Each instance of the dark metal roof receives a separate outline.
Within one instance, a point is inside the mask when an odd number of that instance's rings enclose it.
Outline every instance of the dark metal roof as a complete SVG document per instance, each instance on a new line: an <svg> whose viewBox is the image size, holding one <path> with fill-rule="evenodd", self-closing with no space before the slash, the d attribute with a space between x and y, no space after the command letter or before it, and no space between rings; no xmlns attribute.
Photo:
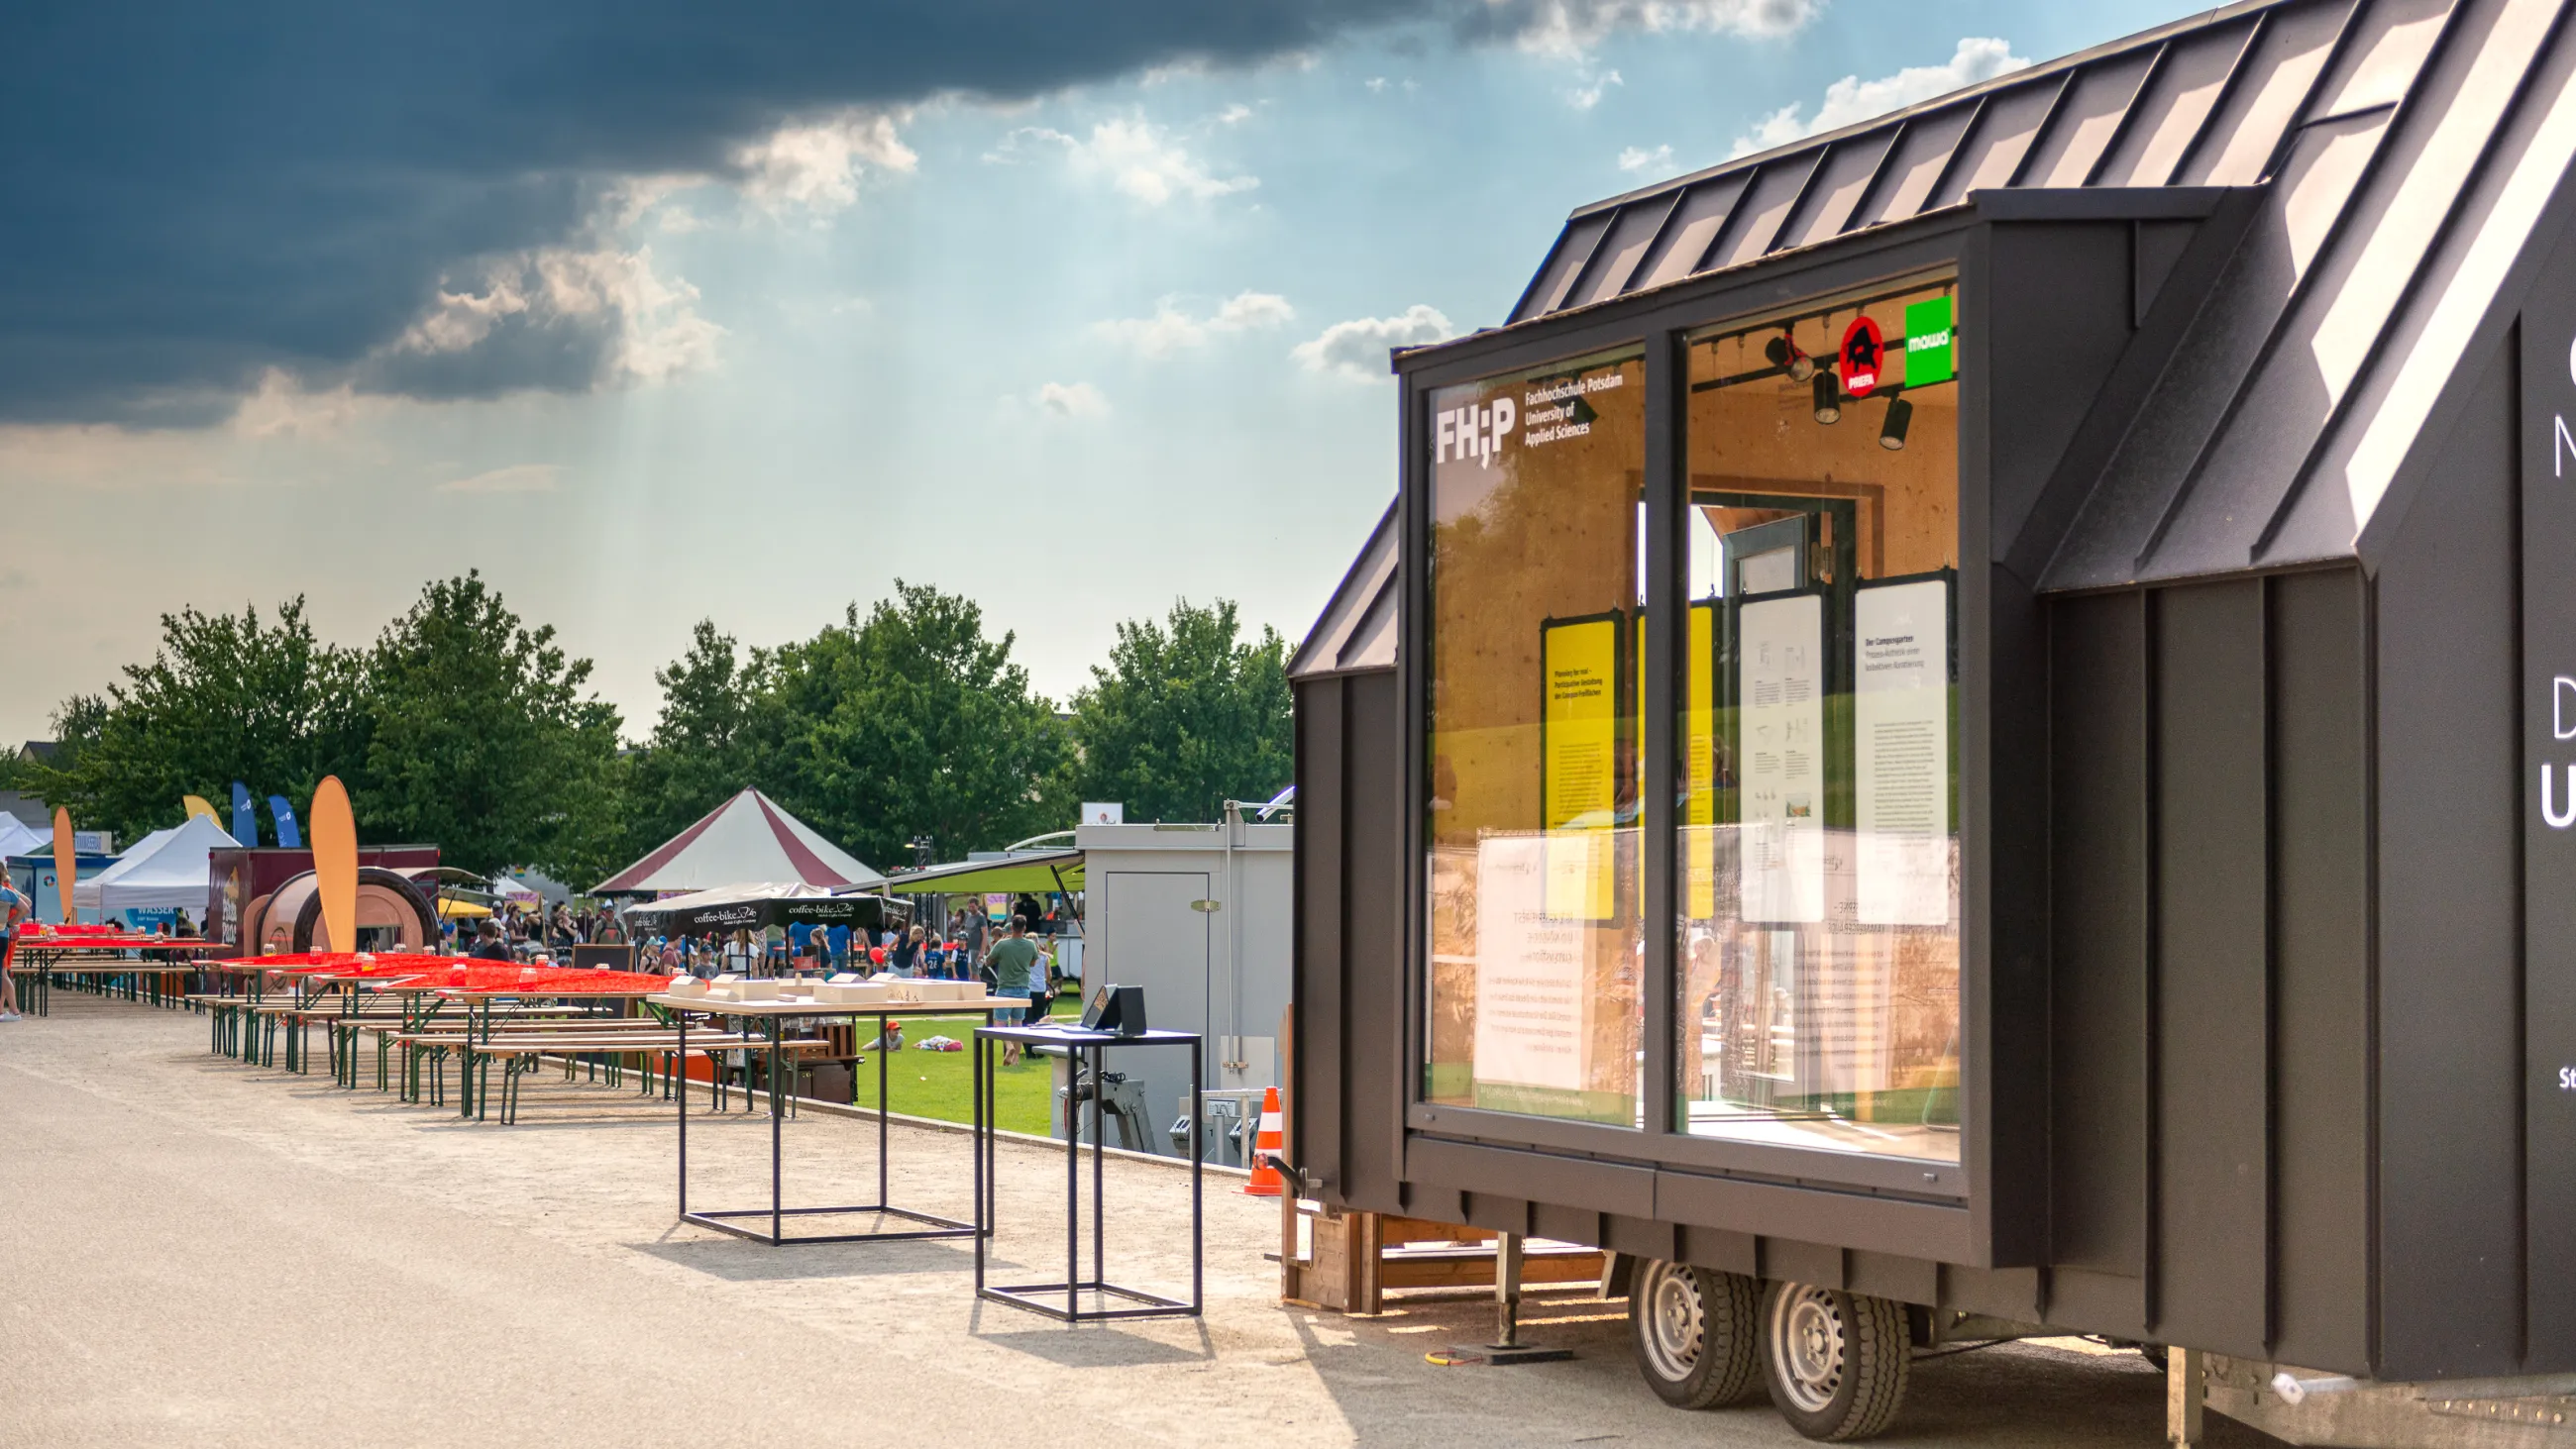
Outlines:
<svg viewBox="0 0 2576 1449"><path fill-rule="evenodd" d="M2237 5L2007 76L1866 122L1577 209L1510 317L1516 323L1629 295L1964 204L1972 192L2005 188L2224 186L2258 182L2354 0Z"/></svg>
<svg viewBox="0 0 2576 1449"><path fill-rule="evenodd" d="M1791 253L1954 207L1994 210L2015 193L2226 187L2249 200L2202 225L2191 286L2166 288L2135 336L2132 358L2070 447L2052 510L1997 547L2046 590L2075 589L2354 556L2370 560L2381 501L2406 496L2428 433L2474 379L2454 376L2498 342L2529 283L2541 213L2576 154L2576 63L2564 0L2271 0L2213 11L1889 115L1576 210L1511 316L1518 325Z"/></svg>
<svg viewBox="0 0 2576 1449"><path fill-rule="evenodd" d="M1398 554L1395 507L1391 504L1290 662L1288 672L1291 680L1393 668L1396 663L1396 620L1400 591L1397 581Z"/></svg>

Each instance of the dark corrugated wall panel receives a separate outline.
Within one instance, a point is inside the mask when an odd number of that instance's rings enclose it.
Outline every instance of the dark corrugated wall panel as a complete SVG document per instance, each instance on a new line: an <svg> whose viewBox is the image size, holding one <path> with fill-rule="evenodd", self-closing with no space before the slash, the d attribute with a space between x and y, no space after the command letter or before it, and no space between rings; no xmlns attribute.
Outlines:
<svg viewBox="0 0 2576 1449"><path fill-rule="evenodd" d="M2568 488L2556 425L2569 402L2566 345L2576 334L2576 228L2562 232L2518 326L2519 385L2517 434L2523 450L2519 529L2521 539L2522 779L2536 783L2539 770L2552 770L2558 787L2544 802L2526 797L2523 838L2525 1126L2524 1133L2528 1371L2563 1372L2576 1365L2576 1094L2565 1074L2576 1057L2576 911L2576 828L2551 822L2576 796L2567 766L2576 749L2564 734L2572 725L2562 680L2576 669L2576 573L2567 566L2566 543L2576 532L2576 495Z"/></svg>
<svg viewBox="0 0 2576 1449"><path fill-rule="evenodd" d="M1344 1165L1348 1127L1343 1091L1353 1066L1343 1054L1344 972L1342 919L1346 902L1343 709L1344 679L1329 676L1297 685L1293 715L1297 797L1292 874L1297 927L1293 944L1295 1031L1292 1043L1288 1147L1293 1163L1333 1180L1327 1193L1338 1198L1348 1175Z"/></svg>
<svg viewBox="0 0 2576 1449"><path fill-rule="evenodd" d="M2274 1355L2282 1362L2352 1371L2368 1365L2369 1203L2368 671L2364 584L2357 570L2282 575L2270 581L2274 933Z"/></svg>
<svg viewBox="0 0 2576 1449"><path fill-rule="evenodd" d="M2151 1283L2151 1322L2172 1341L2238 1356L2261 1357L2267 1329L2265 1246L2268 1234L2268 1042L2267 702L2263 580L2245 579L2157 591L2150 622L2155 726L2153 1027L2159 1055L2155 1092L2157 1261Z"/></svg>
<svg viewBox="0 0 2576 1449"><path fill-rule="evenodd" d="M2051 605L2052 1011L2053 1262L2138 1279L2146 1267L2148 1166L2147 951L2148 756L2145 597L2126 593L2071 597Z"/></svg>
<svg viewBox="0 0 2576 1449"><path fill-rule="evenodd" d="M1343 852L1350 880L1366 884L1345 902L1343 955L1348 970L1343 1007L1347 1093L1349 1193L1373 1207L1394 1209L1399 1193L1404 1092L1404 964L1402 915L1408 874L1404 850L1401 710L1395 671L1349 675L1344 683L1345 771Z"/></svg>
<svg viewBox="0 0 2576 1449"><path fill-rule="evenodd" d="M2484 376L2448 440L2441 488L2425 490L2407 514L2377 580L2379 941L2378 1020L2380 1375L2398 1379L2504 1374L2519 1367L2522 1315L2518 946L2519 788L2515 410L2512 371L2501 356L2481 360Z"/></svg>
<svg viewBox="0 0 2576 1449"><path fill-rule="evenodd" d="M1300 1166L1333 1178L1319 1197L1361 1210L1399 1212L1402 1031L1400 928L1402 829L1399 730L1395 673L1381 671L1311 679L1297 685L1296 1040L1291 1152Z"/></svg>

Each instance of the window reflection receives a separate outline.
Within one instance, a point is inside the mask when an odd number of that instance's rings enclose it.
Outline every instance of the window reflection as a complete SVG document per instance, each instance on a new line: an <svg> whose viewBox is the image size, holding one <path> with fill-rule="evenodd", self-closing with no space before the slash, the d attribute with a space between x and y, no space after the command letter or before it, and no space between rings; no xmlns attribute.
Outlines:
<svg viewBox="0 0 2576 1449"><path fill-rule="evenodd" d="M1693 337L1689 345L1687 626L1680 674L1678 896L1679 1131L1758 1142L1956 1161L1960 1074L1956 762L1957 386L1951 375L1953 288L1943 281Z"/></svg>
<svg viewBox="0 0 2576 1449"><path fill-rule="evenodd" d="M1426 773L1428 1004L1425 1097L1432 1102L1637 1126L1639 1121L1642 996L1636 692L1639 679L1638 521L1644 450L1642 360L1628 351L1432 393Z"/></svg>

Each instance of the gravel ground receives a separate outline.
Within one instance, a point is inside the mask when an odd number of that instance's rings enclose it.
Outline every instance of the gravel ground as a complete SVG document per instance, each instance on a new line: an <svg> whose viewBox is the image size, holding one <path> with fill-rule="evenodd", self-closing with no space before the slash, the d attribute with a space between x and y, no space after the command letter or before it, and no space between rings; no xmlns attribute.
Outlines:
<svg viewBox="0 0 2576 1449"><path fill-rule="evenodd" d="M582 1443L625 1445L834 1444L1799 1445L1767 1406L1689 1415L1655 1401L1628 1362L1622 1304L1557 1300L1525 1315L1528 1339L1577 1349L1574 1361L1504 1369L1431 1367L1425 1350L1489 1335L1484 1303L1421 1305L1371 1321L1284 1309L1276 1301L1276 1207L1209 1178L1206 1317L1074 1328L973 1298L964 1241L772 1248L676 1225L671 1113L626 1091L544 1081L510 1129L206 1055L203 1018L61 993L51 1018L0 1027L0 1444L15 1446ZM2150 1447L2161 1442L2161 1378L2134 1357L2027 1343L1919 1365L1892 1444ZM1186 1288L1188 1192L1177 1170L1111 1161L1110 1277L1144 1287ZM1034 1278L1061 1271L1062 1158L1038 1147L1005 1146L999 1259ZM811 1113L785 1126L790 1204L864 1197L874 1186L874 1125ZM693 1206L765 1204L767 1119L691 1111ZM971 1208L965 1138L901 1125L894 1130L895 1201L962 1218ZM2272 1442L2213 1419L2213 1445Z"/></svg>

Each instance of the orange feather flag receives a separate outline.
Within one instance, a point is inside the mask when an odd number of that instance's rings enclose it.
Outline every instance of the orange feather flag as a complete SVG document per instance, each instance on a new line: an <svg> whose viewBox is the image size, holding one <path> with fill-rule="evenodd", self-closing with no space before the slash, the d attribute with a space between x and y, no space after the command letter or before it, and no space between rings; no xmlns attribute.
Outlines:
<svg viewBox="0 0 2576 1449"><path fill-rule="evenodd" d="M312 803L309 822L315 874L327 944L316 941L315 949L342 952L357 951L355 921L358 862L353 813L343 784L334 776L327 776L319 783Z"/></svg>
<svg viewBox="0 0 2576 1449"><path fill-rule="evenodd" d="M77 861L72 824L67 808L57 807L53 824L53 842L61 920L67 923L75 921L74 895Z"/></svg>

